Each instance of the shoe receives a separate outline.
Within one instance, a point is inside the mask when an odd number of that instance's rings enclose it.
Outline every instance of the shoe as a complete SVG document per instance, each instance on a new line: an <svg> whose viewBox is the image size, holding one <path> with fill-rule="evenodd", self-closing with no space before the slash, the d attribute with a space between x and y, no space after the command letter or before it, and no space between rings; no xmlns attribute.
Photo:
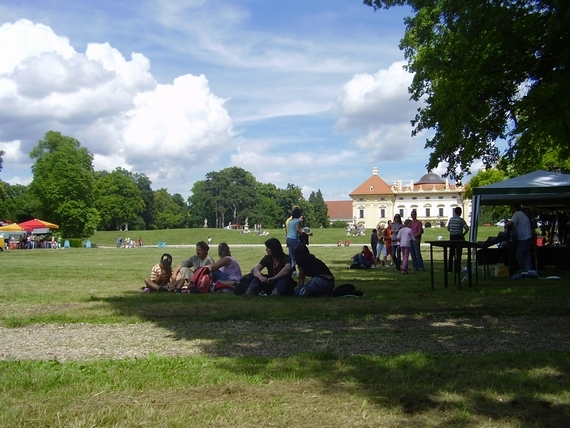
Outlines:
<svg viewBox="0 0 570 428"><path fill-rule="evenodd" d="M247 289L245 293L244 292L243 296L257 296L257 293L255 292L251 289Z"/></svg>
<svg viewBox="0 0 570 428"><path fill-rule="evenodd" d="M272 294L271 292L270 297L281 297L281 293L277 289L273 289Z"/></svg>
<svg viewBox="0 0 570 428"><path fill-rule="evenodd" d="M163 286L159 286L158 291L161 292L166 292L168 291L167 287Z"/></svg>
<svg viewBox="0 0 570 428"><path fill-rule="evenodd" d="M182 293L182 290L178 288L176 288L172 290L174 293Z"/></svg>
<svg viewBox="0 0 570 428"><path fill-rule="evenodd" d="M143 292L147 293L151 292L151 289L147 287L143 287L142 290Z"/></svg>

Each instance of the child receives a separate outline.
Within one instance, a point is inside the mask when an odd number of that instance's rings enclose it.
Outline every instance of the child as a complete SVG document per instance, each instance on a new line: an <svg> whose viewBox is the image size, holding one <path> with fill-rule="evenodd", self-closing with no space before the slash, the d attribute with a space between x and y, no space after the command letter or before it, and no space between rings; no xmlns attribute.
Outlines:
<svg viewBox="0 0 570 428"><path fill-rule="evenodd" d="M143 291L157 291L161 292L173 290L180 290L185 281L184 278L176 281L172 281L172 256L166 253L161 256L160 262L152 267L150 279L149 277L144 280L146 287L143 287Z"/></svg>
<svg viewBox="0 0 570 428"><path fill-rule="evenodd" d="M402 253L402 265L401 269L403 274L408 274L408 258L410 253L411 243L413 241L415 241L415 238L410 226L411 226L412 222L409 218L404 222L404 226L400 229L398 233L397 238L399 242Z"/></svg>

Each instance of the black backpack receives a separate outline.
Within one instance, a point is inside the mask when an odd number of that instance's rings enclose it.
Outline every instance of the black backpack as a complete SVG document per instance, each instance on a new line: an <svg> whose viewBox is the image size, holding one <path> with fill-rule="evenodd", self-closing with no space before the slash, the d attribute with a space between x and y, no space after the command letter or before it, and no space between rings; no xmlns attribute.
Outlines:
<svg viewBox="0 0 570 428"><path fill-rule="evenodd" d="M354 285L348 283L337 286L332 293L332 297L339 297L348 296L357 297L361 297L365 294L361 291L356 289Z"/></svg>

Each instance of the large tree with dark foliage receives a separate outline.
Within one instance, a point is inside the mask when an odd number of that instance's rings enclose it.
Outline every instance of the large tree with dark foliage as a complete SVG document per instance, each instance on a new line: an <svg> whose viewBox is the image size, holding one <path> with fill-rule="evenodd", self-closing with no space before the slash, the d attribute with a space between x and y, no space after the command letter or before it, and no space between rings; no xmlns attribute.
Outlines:
<svg viewBox="0 0 570 428"><path fill-rule="evenodd" d="M432 150L427 167L429 171L443 161L448 163L447 175L460 179L474 159L481 159L488 166L496 163L502 154L519 173L533 168L533 161L553 154L561 160L570 158L570 3L566 0L364 0L364 3L377 9L406 5L411 7L413 15L405 20L406 31L400 45L408 61L407 69L415 75L410 90L412 99L423 102L412 122L414 135L429 128L435 132L426 142L426 147ZM501 139L508 139L509 145L505 153L500 153L494 142Z"/></svg>
<svg viewBox="0 0 570 428"><path fill-rule="evenodd" d="M63 235L69 237L83 238L91 236L94 232L100 220L99 213L94 207L94 173L92 163L93 158L90 152L75 139L53 131L48 131L44 137L30 153L30 158L34 160L32 168L33 178L28 188L29 192L41 202L38 208L38 215L45 220L58 224Z"/></svg>

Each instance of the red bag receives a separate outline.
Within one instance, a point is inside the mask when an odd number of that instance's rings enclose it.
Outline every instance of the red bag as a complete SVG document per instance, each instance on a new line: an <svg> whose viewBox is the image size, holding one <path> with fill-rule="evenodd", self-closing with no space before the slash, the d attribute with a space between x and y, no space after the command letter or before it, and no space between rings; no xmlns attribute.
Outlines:
<svg viewBox="0 0 570 428"><path fill-rule="evenodd" d="M207 293L210 291L211 279L208 267L201 267L196 270L191 278L190 277L189 286L190 292L195 293Z"/></svg>

